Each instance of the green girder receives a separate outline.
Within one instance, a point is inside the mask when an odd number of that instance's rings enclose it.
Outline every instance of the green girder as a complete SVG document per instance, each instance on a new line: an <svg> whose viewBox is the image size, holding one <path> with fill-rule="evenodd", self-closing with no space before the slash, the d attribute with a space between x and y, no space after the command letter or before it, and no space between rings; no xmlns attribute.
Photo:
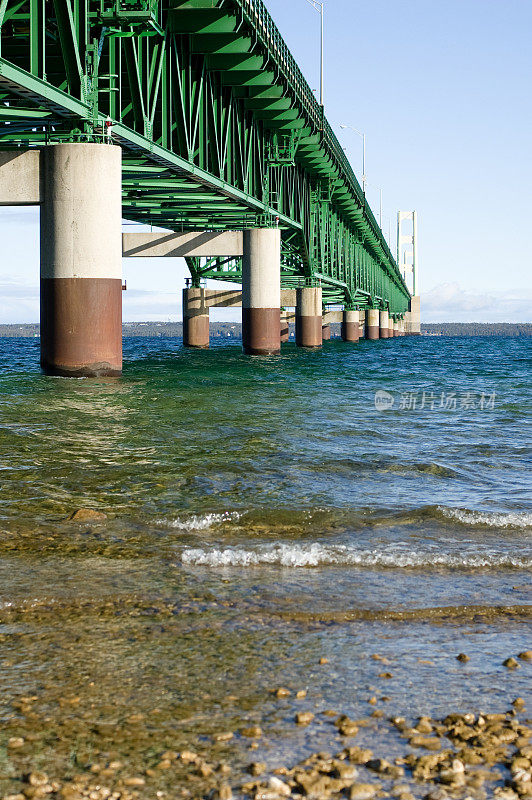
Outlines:
<svg viewBox="0 0 532 800"><path fill-rule="evenodd" d="M108 135L105 123L111 123L111 137L123 150L123 217L173 230L196 229L220 230L280 226L282 233L282 287L322 284L325 304L383 308L400 317L409 307L410 294L346 156L311 90L261 0L0 0L0 148L37 147L56 141L103 141ZM187 259L194 283L206 277L241 282L240 259Z"/></svg>

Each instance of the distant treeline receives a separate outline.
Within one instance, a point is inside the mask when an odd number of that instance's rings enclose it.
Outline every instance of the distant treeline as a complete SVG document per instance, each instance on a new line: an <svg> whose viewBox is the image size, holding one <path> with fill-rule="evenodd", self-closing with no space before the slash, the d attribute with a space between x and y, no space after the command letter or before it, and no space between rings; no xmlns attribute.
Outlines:
<svg viewBox="0 0 532 800"><path fill-rule="evenodd" d="M421 323L421 329L422 333L427 335L460 336L505 336L509 337L522 336L532 336L532 323L473 323Z"/></svg>
<svg viewBox="0 0 532 800"><path fill-rule="evenodd" d="M421 325L422 334L427 335L450 336L532 336L532 323L434 323ZM164 322L123 323L123 334L124 338L133 337L157 337L161 338L182 337L182 323ZM39 337L39 324L7 324L0 326L0 337L16 337L35 338ZM219 322L212 322L211 327L211 334L214 338L233 339L241 339L241 323ZM332 324L331 328L333 336L340 334L340 325Z"/></svg>
<svg viewBox="0 0 532 800"><path fill-rule="evenodd" d="M123 323L123 337L154 337L177 338L182 337L183 331L182 323L164 322L141 322L137 323ZM14 337L35 338L39 337L40 326L36 322L26 324L10 324L0 325L0 337L16 338ZM211 323L211 335L215 337L228 338L241 338L241 323L220 323Z"/></svg>

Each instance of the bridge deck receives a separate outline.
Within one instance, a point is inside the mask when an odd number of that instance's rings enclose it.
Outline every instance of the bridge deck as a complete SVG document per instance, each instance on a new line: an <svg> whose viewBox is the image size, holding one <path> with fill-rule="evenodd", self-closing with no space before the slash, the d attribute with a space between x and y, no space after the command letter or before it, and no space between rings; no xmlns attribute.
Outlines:
<svg viewBox="0 0 532 800"><path fill-rule="evenodd" d="M106 138L106 121L112 122L112 139L123 147L123 216L172 230L236 230L250 227L279 225L282 230L282 280L285 287L321 282L326 300L364 307L382 306L399 315L408 308L410 294L348 161L311 90L261 0L32 0L0 0L0 147L37 146L53 141L92 141ZM195 282L203 276L240 281L242 268L239 258L201 260L187 260Z"/></svg>

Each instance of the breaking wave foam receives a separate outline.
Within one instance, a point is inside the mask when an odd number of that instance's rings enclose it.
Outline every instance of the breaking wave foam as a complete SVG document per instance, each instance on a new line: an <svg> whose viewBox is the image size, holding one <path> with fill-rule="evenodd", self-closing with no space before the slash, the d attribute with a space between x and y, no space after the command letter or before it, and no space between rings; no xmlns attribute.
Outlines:
<svg viewBox="0 0 532 800"><path fill-rule="evenodd" d="M446 517L457 521L466 525L482 525L490 527L503 528L525 528L532 527L532 512L478 512L465 509L457 509L439 507L439 511Z"/></svg>
<svg viewBox="0 0 532 800"><path fill-rule="evenodd" d="M201 515L194 515L186 519L164 520L157 520L156 523L158 525L175 529L191 531L198 531L207 530L215 526L225 522L236 522L240 517L239 512L227 512L223 513L213 513Z"/></svg>
<svg viewBox="0 0 532 800"><path fill-rule="evenodd" d="M532 558L521 555L513 557L506 554L488 553L463 553L457 554L426 551L361 550L345 545L326 546L316 542L308 545L287 545L283 544L266 546L250 549L235 547L220 549L186 548L181 555L182 564L190 566L204 566L213 568L226 567L250 567L264 565L275 565L290 568L298 568L339 565L345 566L392 568L453 568L462 569L489 568L528 569L532 568Z"/></svg>

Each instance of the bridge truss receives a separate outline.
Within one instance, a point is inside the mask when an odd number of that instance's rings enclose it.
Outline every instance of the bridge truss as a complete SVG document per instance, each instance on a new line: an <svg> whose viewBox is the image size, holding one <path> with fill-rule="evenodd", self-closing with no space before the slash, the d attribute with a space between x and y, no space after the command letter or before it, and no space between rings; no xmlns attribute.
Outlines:
<svg viewBox="0 0 532 800"><path fill-rule="evenodd" d="M280 226L282 233L282 286L322 285L324 302L352 307L387 309L397 317L409 309L410 293L348 161L322 110L261 0L0 0L0 149L36 147L55 142L113 140L123 151L123 217L172 230L226 230ZM241 282L241 259L187 259L194 285L204 278Z"/></svg>

